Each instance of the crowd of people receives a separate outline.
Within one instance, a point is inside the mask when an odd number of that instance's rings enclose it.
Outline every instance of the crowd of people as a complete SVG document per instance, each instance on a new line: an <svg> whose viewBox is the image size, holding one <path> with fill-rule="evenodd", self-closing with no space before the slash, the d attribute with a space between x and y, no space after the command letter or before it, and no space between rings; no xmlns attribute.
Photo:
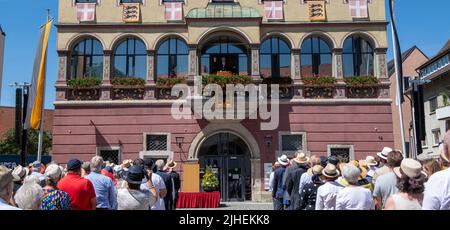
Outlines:
<svg viewBox="0 0 450 230"><path fill-rule="evenodd" d="M179 173L175 171L177 163L173 161L164 162L164 160L144 160L139 158L134 160L124 160L121 165L105 162L102 157L96 156L86 163L76 159L70 159L64 167L53 161L45 166L39 162L35 162L27 167L17 166L12 170L0 165L0 210L175 210L178 195L181 185Z"/></svg>
<svg viewBox="0 0 450 230"><path fill-rule="evenodd" d="M374 156L368 156L364 159L358 161L354 160L347 163L333 156L327 157L313 155L309 158L304 152L297 152L292 160L285 155L281 156L273 165L273 171L270 176L269 182L273 200L274 210L450 210L450 132L449 130L440 146L440 154L439 159L430 159L419 161L409 158L404 158L402 152L394 150L388 147L384 148Z"/></svg>

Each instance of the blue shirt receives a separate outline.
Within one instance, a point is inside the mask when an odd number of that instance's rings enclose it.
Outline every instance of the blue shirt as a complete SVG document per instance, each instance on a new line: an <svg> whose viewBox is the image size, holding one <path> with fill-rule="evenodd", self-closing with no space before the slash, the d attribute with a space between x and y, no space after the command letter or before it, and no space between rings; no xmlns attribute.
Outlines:
<svg viewBox="0 0 450 230"><path fill-rule="evenodd" d="M96 195L97 208L110 209L117 209L117 192L115 187L111 179L108 177L96 172L92 172L84 178L88 179L93 184Z"/></svg>
<svg viewBox="0 0 450 230"><path fill-rule="evenodd" d="M273 198L279 199L283 198L284 192L285 191L284 188L283 178L286 170L286 166L282 166L275 170L274 175L274 181L272 195Z"/></svg>

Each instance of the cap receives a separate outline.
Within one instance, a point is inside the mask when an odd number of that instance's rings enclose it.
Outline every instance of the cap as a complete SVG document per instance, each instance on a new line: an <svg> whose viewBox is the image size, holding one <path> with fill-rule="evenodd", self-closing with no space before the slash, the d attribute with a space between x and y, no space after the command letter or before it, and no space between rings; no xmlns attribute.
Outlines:
<svg viewBox="0 0 450 230"><path fill-rule="evenodd" d="M67 170L69 171L73 171L81 168L82 164L83 164L80 160L76 159L72 159L68 161L67 166Z"/></svg>

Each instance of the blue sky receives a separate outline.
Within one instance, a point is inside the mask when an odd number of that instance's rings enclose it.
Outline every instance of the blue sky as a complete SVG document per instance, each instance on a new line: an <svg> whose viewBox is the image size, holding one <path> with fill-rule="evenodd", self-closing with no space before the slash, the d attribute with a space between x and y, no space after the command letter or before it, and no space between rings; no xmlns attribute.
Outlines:
<svg viewBox="0 0 450 230"><path fill-rule="evenodd" d="M30 82L37 41L39 26L45 22L46 14L46 9L51 9L52 14L56 19L57 13L57 4L58 0L22 0L19 5L17 0L0 0L0 24L7 35L6 40L4 67L1 94L1 106L13 106L15 97L13 88L8 85L17 82ZM439 51L439 50L450 37L450 14L447 9L450 9L450 1L446 0L434 0L432 5L428 1L416 0L396 0L396 17L402 50L405 50L416 44L426 54L431 57ZM48 63L46 93L46 97L45 104L46 108L53 108L53 102L55 97L54 84L56 80L57 72L56 30L53 26L48 53ZM388 58L392 58L391 53Z"/></svg>

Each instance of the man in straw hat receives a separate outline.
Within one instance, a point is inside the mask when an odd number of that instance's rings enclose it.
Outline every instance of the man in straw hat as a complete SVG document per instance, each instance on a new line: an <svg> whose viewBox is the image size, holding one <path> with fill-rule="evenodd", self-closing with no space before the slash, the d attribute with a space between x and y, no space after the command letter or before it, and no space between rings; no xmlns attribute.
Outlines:
<svg viewBox="0 0 450 230"><path fill-rule="evenodd" d="M13 196L13 186L14 188L13 180L18 178L14 176L13 176L12 172L9 169L2 165L0 165L0 210L19 210L21 209L15 207L10 204Z"/></svg>
<svg viewBox="0 0 450 230"><path fill-rule="evenodd" d="M311 156L309 164L310 164L310 169L309 167L308 172L312 169L311 168L317 165L321 165L323 169L325 166L326 168L328 158L324 156L319 157L316 155L312 155L314 156ZM300 179L299 190L298 192L301 193L305 185L312 182L312 175L311 173L303 173Z"/></svg>
<svg viewBox="0 0 450 230"><path fill-rule="evenodd" d="M286 170L287 177L286 182L286 188L291 202L289 208L291 210L299 210L300 203L299 190L300 179L303 174L306 173L309 167L309 159L304 152L297 152L296 156L293 160L293 165Z"/></svg>
<svg viewBox="0 0 450 230"><path fill-rule="evenodd" d="M176 208L176 203L177 205L179 191L181 187L181 182L179 173L175 171L177 164L175 161L171 160L167 162L165 168L166 168L166 172L171 176L172 180L172 188L173 186L172 195L172 199L170 204L169 205L174 211Z"/></svg>
<svg viewBox="0 0 450 230"><path fill-rule="evenodd" d="M387 166L386 166L388 155L389 153L393 151L392 149L388 147L384 147L382 151L377 153L377 155L380 159L381 161L379 166L380 168L376 170L372 180L373 180L374 185L375 183L377 178L382 175L384 174L392 171L392 169Z"/></svg>
<svg viewBox="0 0 450 230"><path fill-rule="evenodd" d="M431 176L425 186L424 198L423 203L422 209L427 210L450 210L450 167L444 170L436 173ZM445 134L444 139L440 153L441 160L444 164L448 164L450 157L450 130Z"/></svg>
<svg viewBox="0 0 450 230"><path fill-rule="evenodd" d="M283 178L286 171L287 164L288 166L289 164L289 160L287 156L286 155L282 155L282 156L278 158L278 163L281 164L279 168L275 170L273 187L272 196L274 203L274 210L283 210L283 198L285 190L284 187Z"/></svg>
<svg viewBox="0 0 450 230"><path fill-rule="evenodd" d="M315 210L336 210L336 198L339 191L344 188L340 184L335 181L340 175L340 172L334 164L328 164L322 171L323 178L325 183L318 188L317 192L316 205Z"/></svg>
<svg viewBox="0 0 450 230"><path fill-rule="evenodd" d="M12 172L12 174L14 177L14 193L21 187L25 178L28 174L28 168L22 167L21 165L17 165Z"/></svg>
<svg viewBox="0 0 450 230"><path fill-rule="evenodd" d="M307 174L311 176L312 180L310 183L306 184L300 193L300 201L299 210L315 210L316 201L317 195L317 191L320 186L323 185L323 180L322 175L323 167L320 165L316 165L306 171L308 172L303 175Z"/></svg>

